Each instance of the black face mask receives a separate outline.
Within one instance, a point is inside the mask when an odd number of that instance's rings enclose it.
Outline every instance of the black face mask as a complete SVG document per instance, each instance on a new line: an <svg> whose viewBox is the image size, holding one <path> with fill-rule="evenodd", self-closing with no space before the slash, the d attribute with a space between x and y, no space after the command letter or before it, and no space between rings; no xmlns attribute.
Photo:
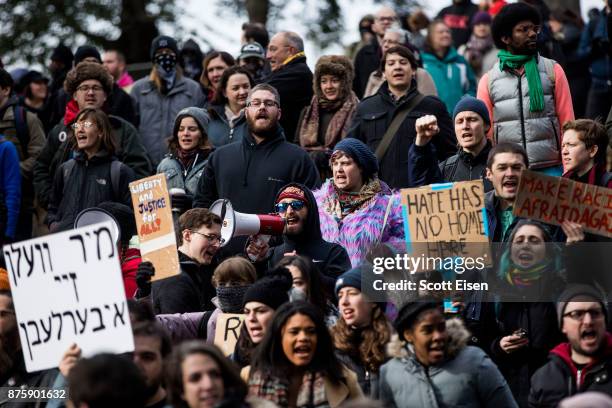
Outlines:
<svg viewBox="0 0 612 408"><path fill-rule="evenodd" d="M164 54L159 54L154 57L154 63L163 69L166 73L171 74L175 69L177 61L176 55L167 53L162 53Z"/></svg>

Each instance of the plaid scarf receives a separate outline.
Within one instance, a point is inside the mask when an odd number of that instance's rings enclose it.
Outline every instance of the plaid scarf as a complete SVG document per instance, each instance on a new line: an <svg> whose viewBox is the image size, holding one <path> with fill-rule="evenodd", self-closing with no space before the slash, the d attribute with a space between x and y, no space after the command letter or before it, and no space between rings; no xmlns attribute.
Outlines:
<svg viewBox="0 0 612 408"><path fill-rule="evenodd" d="M261 398L274 403L280 407L285 407L289 406L289 400L288 391L289 385L286 379L282 379L264 375L259 372L255 372L251 376L248 383L249 391L249 395ZM297 397L296 408L329 408L329 404L325 393L324 380L324 376L319 372L315 373L309 372L305 372Z"/></svg>
<svg viewBox="0 0 612 408"><path fill-rule="evenodd" d="M326 212L333 215L337 222L341 221L344 217L358 209L375 197L382 189L379 179L376 178L363 185L359 192L346 192L337 188L334 186L335 194L331 196L329 200L325 204Z"/></svg>
<svg viewBox="0 0 612 408"><path fill-rule="evenodd" d="M545 259L538 265L528 268L522 268L513 264L508 268L505 277L506 281L510 284L517 287L527 287L533 285L533 283L541 278L543 274L549 267L551 263L551 259Z"/></svg>
<svg viewBox="0 0 612 408"><path fill-rule="evenodd" d="M325 132L324 147L330 149L345 136L348 131L350 123L359 101L355 94L351 91L349 96L345 99L339 99L335 101L329 101L322 97L318 98L316 95L312 98L311 103L306 109L299 133L300 146L307 148L311 147L317 147L318 143L318 139L320 116L320 110L327 111L332 111L336 110Z"/></svg>

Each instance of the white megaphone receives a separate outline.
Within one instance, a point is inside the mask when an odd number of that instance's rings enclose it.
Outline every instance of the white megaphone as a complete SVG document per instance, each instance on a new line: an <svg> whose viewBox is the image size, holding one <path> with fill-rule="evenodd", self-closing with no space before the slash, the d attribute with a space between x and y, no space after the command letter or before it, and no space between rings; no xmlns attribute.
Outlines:
<svg viewBox="0 0 612 408"><path fill-rule="evenodd" d="M225 246L234 237L260 234L269 235L282 235L285 228L285 221L282 217L275 215L247 214L234 211L231 202L226 199L219 199L210 206L209 210L220 217L222 221L221 235L222 241L221 246Z"/></svg>

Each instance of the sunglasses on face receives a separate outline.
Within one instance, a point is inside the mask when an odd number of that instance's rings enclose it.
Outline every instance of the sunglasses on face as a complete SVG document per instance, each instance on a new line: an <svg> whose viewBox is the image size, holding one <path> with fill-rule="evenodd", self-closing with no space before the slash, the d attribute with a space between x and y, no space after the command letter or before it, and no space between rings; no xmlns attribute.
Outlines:
<svg viewBox="0 0 612 408"><path fill-rule="evenodd" d="M277 213L285 213L290 205L295 211L300 211L305 206L305 202L297 200L295 201L280 203L275 204L275 209Z"/></svg>

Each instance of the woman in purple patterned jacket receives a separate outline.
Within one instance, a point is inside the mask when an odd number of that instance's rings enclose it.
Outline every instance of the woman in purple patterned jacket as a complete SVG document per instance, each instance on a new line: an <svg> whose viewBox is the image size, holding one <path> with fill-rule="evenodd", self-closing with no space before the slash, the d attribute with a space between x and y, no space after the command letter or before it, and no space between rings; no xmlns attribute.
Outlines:
<svg viewBox="0 0 612 408"><path fill-rule="evenodd" d="M320 189L314 192L318 205L322 235L325 240L340 244L347 250L353 267L362 263L371 249L378 244L390 244L397 248L404 242L404 229L399 194L394 194L389 187L377 177L378 161L368 146L355 138L345 138L336 145L330 160L333 177L327 180Z"/></svg>

